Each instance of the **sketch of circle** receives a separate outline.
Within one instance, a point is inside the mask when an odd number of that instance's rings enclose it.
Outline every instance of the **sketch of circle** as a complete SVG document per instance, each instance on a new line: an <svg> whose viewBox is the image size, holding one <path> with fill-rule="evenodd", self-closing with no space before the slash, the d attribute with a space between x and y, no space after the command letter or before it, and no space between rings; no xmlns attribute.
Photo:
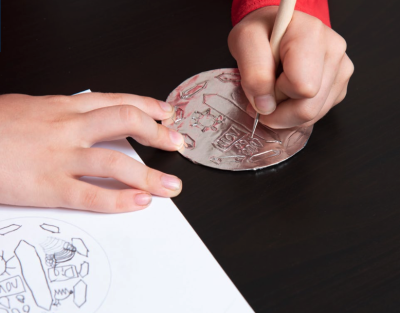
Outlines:
<svg viewBox="0 0 400 313"><path fill-rule="evenodd" d="M71 313L79 312L92 313L97 311L107 296L111 279L111 271L108 259L103 249L91 236L81 229L68 223L54 219L34 217L25 217L0 221L0 289L1 293L0 307L5 307L16 312L40 313L44 312Z"/></svg>
<svg viewBox="0 0 400 313"><path fill-rule="evenodd" d="M179 151L182 155L196 163L219 169L236 171L260 169L277 164L289 158L304 148L312 132L313 126L291 129L277 130L269 128L259 123L253 139L251 135L254 119L246 113L246 108L249 103L241 87L241 78L238 69L218 69L201 73L186 80L170 93L166 101L175 107L175 114L173 118L163 121L163 125L180 132L184 136L185 144Z"/></svg>

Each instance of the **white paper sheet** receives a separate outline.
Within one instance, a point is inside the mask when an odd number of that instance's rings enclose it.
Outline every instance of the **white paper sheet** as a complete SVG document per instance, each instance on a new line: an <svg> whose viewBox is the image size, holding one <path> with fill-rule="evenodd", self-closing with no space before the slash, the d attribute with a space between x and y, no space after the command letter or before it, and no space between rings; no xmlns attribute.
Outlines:
<svg viewBox="0 0 400 313"><path fill-rule="evenodd" d="M42 313L46 312L69 313L79 312L84 313L137 312L210 313L217 312L240 313L254 312L247 303L171 200L155 197L150 207L144 210L125 214L109 215L58 209L23 208L0 205L0 308L0 313ZM140 161L139 157L126 140L102 143L96 146L120 151ZM127 187L112 179L84 178L85 180L103 187L118 189Z"/></svg>

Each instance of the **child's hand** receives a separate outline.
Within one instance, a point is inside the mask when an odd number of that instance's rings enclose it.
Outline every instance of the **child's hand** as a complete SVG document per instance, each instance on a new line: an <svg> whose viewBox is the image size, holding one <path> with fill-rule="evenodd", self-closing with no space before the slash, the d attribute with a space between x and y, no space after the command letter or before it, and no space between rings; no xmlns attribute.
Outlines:
<svg viewBox="0 0 400 313"><path fill-rule="evenodd" d="M151 201L151 194L167 197L177 196L182 189L181 182L177 177L164 174L148 167L119 152L91 147L96 142L118 139L131 136L142 144L172 151L180 148L183 144L183 139L180 134L156 123L153 119L161 120L173 116L173 108L168 104L149 98L126 94L111 94L90 93L73 96L51 96L35 97L17 94L0 96L0 203L27 206L60 207L111 213L130 211L145 208ZM82 176L113 177L133 188L120 191L103 189L78 180Z"/></svg>
<svg viewBox="0 0 400 313"><path fill-rule="evenodd" d="M274 128L288 128L303 125L309 125L313 124L323 117L332 107L342 101L346 94L349 80L354 70L354 66L346 53L346 43L343 38L316 18L310 15L298 11L294 12L293 18L282 40L280 47L280 54L284 72L276 79L274 62L270 47L269 41L278 7L273 6L256 10L248 15L233 28L229 36L228 41L231 53L237 61L242 79L242 86L250 102L254 108L248 107L248 113L255 116L254 109L260 113L260 122Z"/></svg>

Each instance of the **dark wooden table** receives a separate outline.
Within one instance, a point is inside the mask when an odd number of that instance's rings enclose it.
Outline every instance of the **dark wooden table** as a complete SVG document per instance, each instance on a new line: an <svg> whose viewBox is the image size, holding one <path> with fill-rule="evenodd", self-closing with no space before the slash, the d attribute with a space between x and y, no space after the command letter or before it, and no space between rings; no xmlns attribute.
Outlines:
<svg viewBox="0 0 400 313"><path fill-rule="evenodd" d="M348 41L348 54L355 64L356 71L351 81L347 98L316 126L306 149L282 165L253 173L233 173L215 170L192 164L177 153L169 153L133 145L147 164L158 169L178 175L184 181L184 191L174 201L229 276L256 312L400 312L400 102L399 1L332 0L330 4L333 28ZM163 99L182 81L199 72L222 67L236 67L227 47L226 38L231 28L230 15L231 0L154 0L148 1L118 0L16 1L2 1L2 50L0 54L0 93L55 94L70 94L89 88L94 91L135 93Z"/></svg>

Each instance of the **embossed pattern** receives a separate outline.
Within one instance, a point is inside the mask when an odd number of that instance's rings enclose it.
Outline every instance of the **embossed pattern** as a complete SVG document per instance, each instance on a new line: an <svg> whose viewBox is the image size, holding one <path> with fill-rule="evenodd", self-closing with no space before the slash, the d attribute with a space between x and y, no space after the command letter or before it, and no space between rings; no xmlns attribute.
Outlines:
<svg viewBox="0 0 400 313"><path fill-rule="evenodd" d="M253 138L251 134L254 119L246 113L246 108L249 102L245 96L240 84L240 72L236 69L220 69L201 73L185 81L170 94L167 101L177 108L174 119L163 121L163 124L182 133L185 140L185 145L179 152L194 162L220 169L237 171L242 170L261 169L284 161L299 151L305 146L312 131L312 127L298 129L276 130L271 129L261 124L258 125Z"/></svg>

